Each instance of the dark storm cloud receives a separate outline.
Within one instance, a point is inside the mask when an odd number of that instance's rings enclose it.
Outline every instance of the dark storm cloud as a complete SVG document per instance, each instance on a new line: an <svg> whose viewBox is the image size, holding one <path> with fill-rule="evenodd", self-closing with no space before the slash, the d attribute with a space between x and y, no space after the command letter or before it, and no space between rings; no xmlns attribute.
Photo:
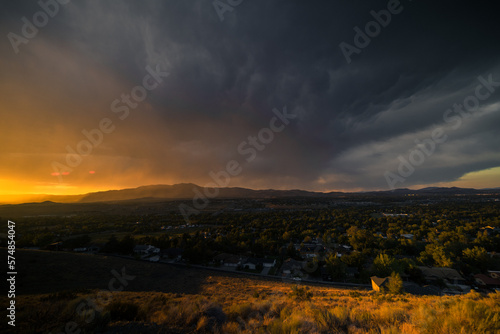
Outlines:
<svg viewBox="0 0 500 334"><path fill-rule="evenodd" d="M48 38L109 69L125 86L140 83L147 67L158 65L172 73L160 89L147 98L153 109L143 114L155 120L155 130L129 133L140 138L137 148L132 142L120 155L145 155L153 172L158 173L168 164L172 164L172 151L179 153L176 171L185 173L181 161L189 165L187 178L203 179L213 169L221 169L229 159L238 158L237 147L241 141L268 125L273 109L285 106L299 117L259 155L259 160L248 164L238 181L243 185L282 187L298 187L312 189L387 188L383 172L397 168L397 157L413 149L415 139L423 139L436 127L450 127L443 120L444 111L474 92L479 74L486 77L491 73L496 81L500 81L500 45L497 41L500 31L495 13L488 2L434 1L401 1L402 12L392 16L391 22L348 64L338 45L342 42L354 44L354 26L363 28L373 18L369 11L387 9L388 1L289 1L245 0L220 21L211 1L101 1L71 2L40 31L40 39ZM448 130L449 139L405 182L404 186L455 180L466 173L500 165L497 138L493 133L498 130L499 96L497 92L480 106L490 111L464 122L458 130ZM38 9L37 4L9 4L2 16L2 32L20 28L20 16L28 16ZM21 46L23 52L29 52L30 44ZM147 145L150 156L140 149Z"/></svg>

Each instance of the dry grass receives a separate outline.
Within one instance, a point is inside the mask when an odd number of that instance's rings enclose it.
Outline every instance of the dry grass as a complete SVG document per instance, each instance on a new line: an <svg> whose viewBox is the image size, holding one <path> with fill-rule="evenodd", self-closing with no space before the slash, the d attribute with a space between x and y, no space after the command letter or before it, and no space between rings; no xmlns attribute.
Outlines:
<svg viewBox="0 0 500 334"><path fill-rule="evenodd" d="M308 287L312 297L306 300L299 300L293 296L293 284L217 276L207 277L198 294L184 294L153 292L120 292L113 295L113 299L91 323L85 323L86 317L75 313L76 306L82 301L97 296L97 291L52 295L32 295L19 297L18 319L21 332L27 333L36 328L43 328L43 332L61 332L66 322L74 321L87 332L116 328L118 321L122 327L124 321L149 325L147 332L142 326L139 332L150 333L189 333L193 332L218 333L432 333L495 333L500 331L500 292L486 296L475 293L454 297L382 296L369 291L358 291L321 287Z"/></svg>

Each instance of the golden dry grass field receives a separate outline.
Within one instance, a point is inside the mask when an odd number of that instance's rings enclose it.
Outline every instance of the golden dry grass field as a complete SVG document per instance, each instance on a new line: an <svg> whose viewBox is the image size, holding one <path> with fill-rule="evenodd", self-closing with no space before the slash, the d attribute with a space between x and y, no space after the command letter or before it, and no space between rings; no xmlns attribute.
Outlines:
<svg viewBox="0 0 500 334"><path fill-rule="evenodd" d="M464 296L448 297L419 297L408 295L387 295L366 291L314 286L299 286L289 283L259 279L189 268L180 268L111 257L28 251L20 251L19 258L25 263L20 266L19 294L17 298L17 332L26 333L221 333L494 333L500 332L500 293L481 295L473 292ZM135 276L121 292L108 292L108 283L113 278L112 269L119 271L125 266L127 275Z"/></svg>

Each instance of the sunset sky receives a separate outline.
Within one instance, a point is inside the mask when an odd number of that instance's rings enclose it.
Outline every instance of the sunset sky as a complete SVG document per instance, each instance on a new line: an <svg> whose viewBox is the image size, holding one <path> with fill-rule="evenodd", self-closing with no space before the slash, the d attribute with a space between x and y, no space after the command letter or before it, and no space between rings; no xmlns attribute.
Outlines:
<svg viewBox="0 0 500 334"><path fill-rule="evenodd" d="M0 5L0 31L3 37L0 52L0 116L0 194L73 194L146 185L188 182L204 185L211 180L210 173L225 170L229 160L239 162L242 171L231 178L229 186L326 191L388 190L387 171L404 179L396 187L454 186L479 188L500 187L500 52L498 14L487 1L381 1L357 1L231 0L236 6L214 8L213 0L153 1L71 1L41 0L47 3L49 14L35 1L3 1ZM410 161L419 141L431 140L438 129L441 139L407 177L397 173L402 158ZM384 25L375 23L367 44L356 48L356 26L363 32L379 12L390 7L394 12ZM357 49L346 60L341 42ZM472 111L457 112L453 105L469 103ZM250 136L265 139L252 148ZM93 135L94 144L87 145L85 131ZM295 116L282 120L283 112ZM87 154L68 154L79 149Z"/></svg>

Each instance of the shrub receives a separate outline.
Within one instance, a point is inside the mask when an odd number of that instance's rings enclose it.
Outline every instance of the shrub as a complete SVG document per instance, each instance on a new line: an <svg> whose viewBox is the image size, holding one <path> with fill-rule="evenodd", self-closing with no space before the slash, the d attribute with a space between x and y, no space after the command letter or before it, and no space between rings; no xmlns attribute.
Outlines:
<svg viewBox="0 0 500 334"><path fill-rule="evenodd" d="M357 291L350 291L349 294L350 297L356 298L361 296L361 294Z"/></svg>
<svg viewBox="0 0 500 334"><path fill-rule="evenodd" d="M232 334L236 334L241 332L240 329L240 325L236 322L226 322L222 327L222 331L223 333Z"/></svg>
<svg viewBox="0 0 500 334"><path fill-rule="evenodd" d="M399 273L393 272L392 273L390 277L387 285L387 289L389 293L394 294L400 294L404 292L402 279Z"/></svg>
<svg viewBox="0 0 500 334"><path fill-rule="evenodd" d="M200 331L204 332L207 332L211 330L213 325L208 317L204 316L202 316L198 321L196 328L196 329L199 333Z"/></svg>
<svg viewBox="0 0 500 334"><path fill-rule="evenodd" d="M292 291L289 296L299 301L301 301L310 300L312 296L312 293L305 288L304 287L294 286L293 288L292 286Z"/></svg>
<svg viewBox="0 0 500 334"><path fill-rule="evenodd" d="M244 319L247 319L251 313L253 309L252 310L252 305L249 303L246 303L242 304L231 305L228 311L228 315L230 319L235 320L238 316Z"/></svg>

